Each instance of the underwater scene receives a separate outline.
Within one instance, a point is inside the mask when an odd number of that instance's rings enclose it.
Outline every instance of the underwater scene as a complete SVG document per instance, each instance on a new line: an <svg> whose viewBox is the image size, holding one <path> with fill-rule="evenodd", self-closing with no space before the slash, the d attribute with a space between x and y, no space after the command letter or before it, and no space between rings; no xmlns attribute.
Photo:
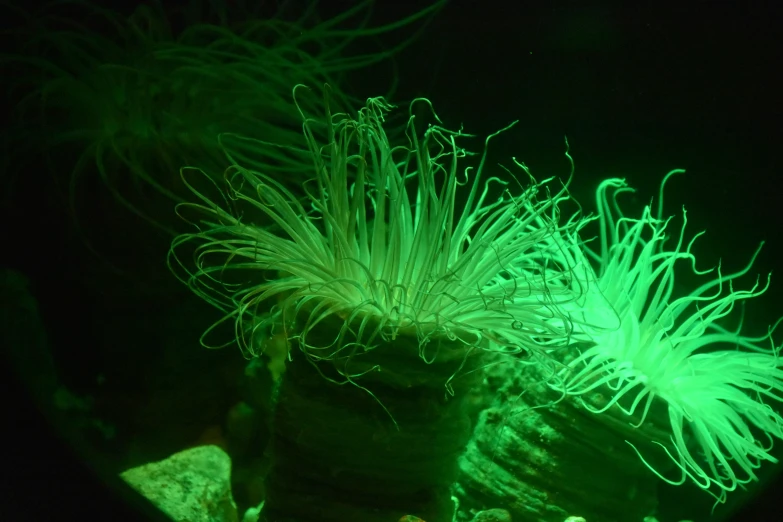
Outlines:
<svg viewBox="0 0 783 522"><path fill-rule="evenodd" d="M777 520L783 436L783 304L780 163L780 39L771 9L718 5L685 7L452 0L422 1L60 0L44 4L4 1L0 32L3 99L2 207L5 236L0 277L8 462L0 520L173 520L179 522L708 522Z"/></svg>

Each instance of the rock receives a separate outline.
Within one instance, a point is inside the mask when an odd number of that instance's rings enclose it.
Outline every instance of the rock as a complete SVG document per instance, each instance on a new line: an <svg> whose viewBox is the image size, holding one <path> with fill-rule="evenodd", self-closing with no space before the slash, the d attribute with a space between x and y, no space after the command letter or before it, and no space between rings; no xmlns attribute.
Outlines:
<svg viewBox="0 0 783 522"><path fill-rule="evenodd" d="M472 521L473 522L513 522L510 514L507 510L501 509L490 509L477 512Z"/></svg>
<svg viewBox="0 0 783 522"><path fill-rule="evenodd" d="M164 460L139 466L121 473L122 478L176 522L238 522L237 509L232 497L230 484L231 464L229 456L219 447L210 445L192 448L175 454Z"/></svg>

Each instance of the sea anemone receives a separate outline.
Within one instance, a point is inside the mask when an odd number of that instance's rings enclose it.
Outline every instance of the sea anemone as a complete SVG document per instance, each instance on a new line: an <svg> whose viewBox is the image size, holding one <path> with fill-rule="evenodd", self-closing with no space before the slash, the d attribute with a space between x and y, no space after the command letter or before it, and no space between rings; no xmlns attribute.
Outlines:
<svg viewBox="0 0 783 522"><path fill-rule="evenodd" d="M340 339L354 323L367 350L378 335L393 340L402 330L419 336L421 344L441 335L478 347L489 341L500 351L518 353L549 351L566 343L568 324L557 310L558 302L572 299L567 266L545 265L551 235L568 225L559 225L557 203L566 196L564 187L552 196L546 189L548 181L534 182L515 194L506 186L520 183L491 177L482 182L487 150L477 168L460 174L458 166L467 153L455 141L467 135L442 128L438 119L419 138L411 111L407 130L409 145L391 146L383 129L384 116L393 107L381 98L372 98L354 120L345 114L325 114L329 140L323 145L316 140L315 121L302 113L308 149L300 152L312 157L315 177L305 185L307 196L303 203L272 176L247 169L235 162L226 175L229 211L194 188L188 176L202 170L184 169L183 178L203 203L181 205L181 212L195 209L210 216L199 225L200 232L178 236L171 251L198 240L195 255L197 270L186 275L185 280L198 294L228 311L226 319L234 319L241 342L247 329L247 319L256 319L260 304L278 295L284 303L274 308L278 314L308 312L298 337L308 355L321 358L324 349L307 342L307 332L326 317L338 315L345 323ZM230 269L252 271L257 282L228 291L216 280ZM456 207L459 186L468 185L461 213ZM267 218L275 227L256 226L253 216ZM499 198L489 201L494 184L501 188ZM343 347L339 342L327 357L336 357ZM271 144L247 139L261 149ZM419 98L412 105L430 103ZM235 210L248 204L248 212Z"/></svg>
<svg viewBox="0 0 783 522"><path fill-rule="evenodd" d="M302 150L285 147L286 152L311 159L313 178L304 184L305 197L299 199L271 175L245 167L228 153L232 163L222 184L209 183L210 176L195 168L183 169L183 180L200 202L178 205L179 214L189 217L197 230L174 239L169 262L176 274L199 295L226 312L219 324L233 323L236 337L248 358L266 350L269 335L285 337L293 348L278 390L274 416L273 467L266 479L268 497L263 511L270 520L284 518L346 520L391 520L413 513L426 520L451 521L454 510L448 495L457 473L457 460L472 432L466 401L482 381L483 354L493 350L533 364L549 361L554 350L568 346L569 321L558 307L574 298L570 268L557 261L550 237L575 225L572 219L561 225L558 204L568 198L564 184L553 194L547 191L552 179L537 183L523 164L517 163L526 187L510 173L506 180L485 175L487 146L476 168L467 166L469 153L456 144L468 135L444 128L426 99L412 101L404 143L392 145L383 125L393 106L381 98L372 98L354 117L329 110L328 91L324 117L314 118L302 111L304 138ZM273 144L234 136L262 152ZM432 113L430 125L413 115L418 107ZM297 106L306 89L299 85L293 90Z"/></svg>
<svg viewBox="0 0 783 522"><path fill-rule="evenodd" d="M274 14L259 19L251 13L232 14L220 9L217 23L194 19L184 27L176 27L174 14L167 13L159 2L138 6L130 16L83 2L53 3L42 10L29 13L19 10L22 21L10 35L17 38L15 53L1 56L0 60L15 67L10 98L16 100L19 139L12 150L20 150L28 144L44 145L44 159L70 176L71 210L79 219L77 189L94 175L105 182L114 199L137 215L174 235L176 230L169 221L171 203L186 201L177 174L182 165L196 164L211 172L220 172L225 158L216 144L218 133L235 132L293 145L300 137L297 127L289 124L299 116L288 95L293 84L339 83L342 74L391 57L414 37L407 38L394 48L384 49L368 45L369 40L426 18L442 7L442 0L393 23L374 27L369 24L372 1L364 1L330 19L318 20L315 11L308 8L301 19L289 20ZM303 169L303 164L290 165L288 156L280 154L267 164L253 166L291 178ZM332 94L334 104L352 106L355 100L337 88ZM254 162L251 151L241 149L240 142L234 152L246 164ZM357 42L366 44L356 52ZM88 189L91 201L95 192Z"/></svg>
<svg viewBox="0 0 783 522"><path fill-rule="evenodd" d="M659 400L666 404L671 431L670 444L657 443L682 473L678 479L667 478L639 454L645 464L662 479L671 484L681 484L690 479L723 503L727 492L756 479L755 471L762 461L777 462L770 452L774 438L783 438L783 420L771 404L783 400L783 364L772 338L774 326L762 337L742 335L742 320L734 331L721 324L739 302L762 295L769 287L769 278L745 290L734 289L735 280L749 273L760 247L744 269L725 275L720 266L713 270L697 271L692 247L700 232L685 245L686 212L682 213L682 224L674 247L666 247L671 219L661 219L664 187L669 178L684 171L674 170L663 179L656 216L647 205L639 219L625 218L617 201L618 194L631 190L622 179L606 179L597 190L598 221L600 228L598 251L584 245L584 253L596 263L597 271L584 281L586 290L572 309L571 316L579 333L574 337L593 344L561 370L562 383L558 389L571 396L584 398L608 388L612 396L602 408L584 404L598 414L617 407L640 427ZM675 299L675 264L685 261L697 276L716 275L688 294Z"/></svg>

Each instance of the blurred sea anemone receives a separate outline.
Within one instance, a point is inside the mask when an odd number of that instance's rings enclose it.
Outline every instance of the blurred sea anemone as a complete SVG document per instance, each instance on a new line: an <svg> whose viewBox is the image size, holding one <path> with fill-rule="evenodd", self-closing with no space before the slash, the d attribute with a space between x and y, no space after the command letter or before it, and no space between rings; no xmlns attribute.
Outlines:
<svg viewBox="0 0 783 522"><path fill-rule="evenodd" d="M156 1L138 6L128 15L84 2L56 2L34 12L17 11L19 28L6 33L15 51L1 57L13 72L8 97L16 100L17 127L12 150L18 151L19 161L43 153L52 170L68 177L58 179L71 195L71 209L78 218L78 187L96 171L116 200L141 217L173 234L169 217L171 202L185 201L176 174L183 165L196 165L217 173L226 159L216 144L218 134L232 132L291 145L299 140L298 130L289 124L299 116L288 95L292 84L342 84L343 74L390 58L417 36L414 29L390 48L375 41L379 36L427 19L444 4L440 0L400 20L378 26L371 26L372 1L363 1L325 21L319 18L313 2L297 17L278 13L234 12L226 8L203 8L186 16ZM302 169L282 151L257 168L289 179ZM341 88L332 92L333 104L353 106L353 99ZM238 143L233 155L253 165L254 157ZM23 154L31 143L37 148L36 155ZM88 187L89 199L96 196Z"/></svg>

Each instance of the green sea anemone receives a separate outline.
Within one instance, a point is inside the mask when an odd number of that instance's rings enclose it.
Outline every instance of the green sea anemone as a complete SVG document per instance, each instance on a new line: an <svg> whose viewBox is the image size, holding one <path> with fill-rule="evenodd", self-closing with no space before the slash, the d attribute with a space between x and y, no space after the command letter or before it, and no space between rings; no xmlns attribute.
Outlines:
<svg viewBox="0 0 783 522"><path fill-rule="evenodd" d="M557 260L557 245L550 238L574 227L577 219L561 223L559 206L568 196L563 185L550 194L551 179L537 182L520 162L521 181L508 170L507 180L487 175L487 147L476 167L458 142L469 136L444 128L426 99L412 101L404 142L392 144L383 127L392 106L382 98L373 98L354 116L329 110L328 91L324 117L314 118L302 110L304 137L302 149L284 148L285 152L311 158L311 179L304 184L305 198L299 198L271 175L245 167L233 156L223 184L210 183L210 175L193 168L183 169L183 180L200 201L178 205L178 209L198 230L178 236L171 246L170 265L177 275L199 295L226 312L219 324L230 323L247 357L264 350L272 333L282 334L293 348L280 384L274 416L273 467L266 479L268 498L264 508L269 519L394 520L412 512L426 520L450 522L454 511L448 494L457 474L457 460L472 432L465 402L481 383L484 354L492 350L532 363L547 364L555 350L569 346L570 323L559 307L574 299L571 268ZM260 154L276 145L243 137ZM430 125L414 115L418 107L432 114ZM307 89L299 85L293 90L297 105Z"/></svg>
<svg viewBox="0 0 783 522"><path fill-rule="evenodd" d="M172 252L196 240L196 271L188 273L183 280L204 298L227 310L246 349L252 345L244 339L248 320L255 320L261 303L278 296L283 302L274 309L285 323L304 310L306 317L298 337L309 357L337 357L345 347L341 341L329 348L310 345L306 333L326 317L335 315L346 321L338 342L354 322L365 351L379 335L391 340L403 330L416 334L423 347L429 339L440 335L479 347L490 341L499 351L520 353L548 351L566 344L567 320L556 310L560 302L572 299L567 266L544 265L552 247L549 237L560 229L557 203L566 196L564 186L553 196L546 188L551 179L524 186L492 176L483 181L486 151L477 169L460 172L459 163L467 154L455 141L467 135L442 128L438 119L420 137L411 111L408 126L409 145L390 145L383 127L385 114L393 107L381 98L373 98L355 119L328 111L322 123L302 114L307 150L299 151L313 159L313 177L304 187L308 196L302 201L271 176L245 168L236 161L225 175L228 193L222 205L194 189L202 203L181 205L180 212L198 211L210 217L199 224L200 232L178 236ZM259 282L226 289L218 279L230 270L250 271L249 280ZM316 130L326 124L329 141L318 144ZM202 170L184 169L184 182L193 189L189 176ZM460 186L466 186L464 203L456 203ZM248 139L261 150L272 144ZM253 221L271 221L275 227L261 227ZM496 198L489 198L494 186L500 189ZM427 99L412 102L429 106Z"/></svg>
<svg viewBox="0 0 783 522"><path fill-rule="evenodd" d="M747 290L734 289L735 281L750 272L758 250L744 269L725 275L720 267L702 272L696 268L692 247L701 232L685 244L686 212L675 244L668 247L670 219L661 219L664 186L671 176L684 172L676 169L663 178L656 215L648 205L638 220L624 216L617 201L618 194L632 190L620 178L603 181L597 191L598 221L600 228L598 251L584 245L584 252L599 268L584 281L586 290L572 308L571 316L580 333L574 337L593 343L561 371L562 385L558 389L572 396L587 397L608 387L612 398L600 409L584 404L597 414L616 407L642 425L654 404L661 400L666 405L671 429L670 444L657 443L682 473L678 479L667 478L639 454L651 470L670 484L683 484L688 478L723 502L727 492L756 479L755 471L763 461L777 462L770 452L774 438L783 438L783 419L776 410L783 397L783 364L772 338L774 326L761 338L741 334L742 323L733 331L721 324L739 302L760 296L768 289L769 277L763 285L758 281ZM716 274L689 294L675 298L675 268L679 261L689 264L696 275Z"/></svg>

